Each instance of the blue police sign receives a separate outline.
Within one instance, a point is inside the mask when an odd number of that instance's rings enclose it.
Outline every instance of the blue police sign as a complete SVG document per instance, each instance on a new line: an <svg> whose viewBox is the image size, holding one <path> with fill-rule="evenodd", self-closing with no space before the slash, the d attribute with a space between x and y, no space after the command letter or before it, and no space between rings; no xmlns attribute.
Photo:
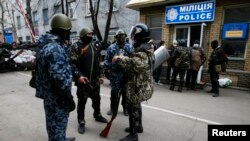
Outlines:
<svg viewBox="0 0 250 141"><path fill-rule="evenodd" d="M210 21L214 21L215 2L213 1L206 1L208 2L194 3L181 5L173 6L168 6L165 8L166 18L165 20L166 24L172 24L185 23L204 22Z"/></svg>

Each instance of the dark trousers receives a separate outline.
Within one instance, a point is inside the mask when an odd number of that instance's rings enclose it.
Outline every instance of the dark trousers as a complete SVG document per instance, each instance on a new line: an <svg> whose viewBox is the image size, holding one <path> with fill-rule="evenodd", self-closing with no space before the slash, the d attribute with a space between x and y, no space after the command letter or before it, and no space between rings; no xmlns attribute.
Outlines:
<svg viewBox="0 0 250 141"><path fill-rule="evenodd" d="M182 88L184 83L184 78L186 71L186 69L176 68L174 68L173 71L171 83L171 85L175 86L176 80L177 75L179 74L180 80L179 87Z"/></svg>
<svg viewBox="0 0 250 141"><path fill-rule="evenodd" d="M56 99L49 98L48 99L44 99L44 106L46 121L46 127L48 135L48 141L66 141L66 131L68 120L69 115L69 111L64 108L59 106L55 100Z"/></svg>
<svg viewBox="0 0 250 141"><path fill-rule="evenodd" d="M137 134L137 128L138 126L142 126L142 112L141 103L137 103L139 104L128 104L128 108L129 120L129 124L130 134L132 135Z"/></svg>
<svg viewBox="0 0 250 141"><path fill-rule="evenodd" d="M197 70L189 69L188 71L187 69L186 82L186 87L190 87L191 89L195 89L196 80L197 80L198 71ZM190 84L191 81L191 86Z"/></svg>
<svg viewBox="0 0 250 141"><path fill-rule="evenodd" d="M154 70L153 74L155 82L159 82L161 73L162 71L162 66L160 66L155 70Z"/></svg>
<svg viewBox="0 0 250 141"><path fill-rule="evenodd" d="M99 84L94 87L91 88L87 86L82 86L77 88L77 95L78 99L77 112L78 116L77 114L79 124L85 124L85 107L88 97L91 98L92 102L92 106L94 110L93 117L94 115L94 119L95 118L101 115L100 110L100 104L101 99L100 94L100 86Z"/></svg>
<svg viewBox="0 0 250 141"><path fill-rule="evenodd" d="M217 93L219 93L219 80L218 82L219 78L219 72L216 72L214 68L210 68L212 69L209 69L210 74L210 78L212 86L212 92Z"/></svg>

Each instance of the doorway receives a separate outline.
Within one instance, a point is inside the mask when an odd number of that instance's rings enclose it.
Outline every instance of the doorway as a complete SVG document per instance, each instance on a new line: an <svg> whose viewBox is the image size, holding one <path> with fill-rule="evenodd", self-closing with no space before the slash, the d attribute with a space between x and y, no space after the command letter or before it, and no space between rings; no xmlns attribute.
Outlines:
<svg viewBox="0 0 250 141"><path fill-rule="evenodd" d="M178 41L181 40L185 40L187 48L188 47L192 47L195 41L198 40L200 45L201 35L201 25L175 25L174 39Z"/></svg>

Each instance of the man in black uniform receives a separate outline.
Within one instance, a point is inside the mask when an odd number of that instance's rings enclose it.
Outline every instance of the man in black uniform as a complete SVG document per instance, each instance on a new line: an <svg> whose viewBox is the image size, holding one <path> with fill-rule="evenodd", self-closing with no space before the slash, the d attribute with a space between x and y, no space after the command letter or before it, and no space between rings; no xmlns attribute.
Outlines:
<svg viewBox="0 0 250 141"><path fill-rule="evenodd" d="M103 80L100 76L100 72L99 57L97 48L91 43L93 34L92 30L88 28L83 28L80 32L79 37L80 35L80 40L73 44L69 50L71 67L72 67L72 71L75 82L75 84L77 87L78 106L77 109L79 127L78 130L79 133L82 134L85 132L85 107L87 100L89 96L92 100L92 106L94 110L94 114L93 115L96 121L104 123L107 123L107 120L101 115L100 108L100 103L101 99L100 94L100 86L103 82Z"/></svg>

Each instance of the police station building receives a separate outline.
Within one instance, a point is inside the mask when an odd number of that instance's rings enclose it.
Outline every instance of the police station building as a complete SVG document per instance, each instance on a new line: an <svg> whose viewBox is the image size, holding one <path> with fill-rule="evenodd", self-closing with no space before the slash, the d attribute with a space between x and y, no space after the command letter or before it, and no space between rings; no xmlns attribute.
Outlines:
<svg viewBox="0 0 250 141"><path fill-rule="evenodd" d="M210 1L200 0L132 0L127 5L127 7L136 10L140 11L140 22L146 23L150 28L151 32L151 36L157 43L161 40L165 41L167 46L170 46L174 40L185 39L187 47L192 47L196 40L200 41L200 46L204 49L208 59L212 51L210 44L212 40L218 40L221 46L229 51L229 61L226 72L220 74L220 78L230 78L233 82L233 87L245 88L250 89L250 39L249 35L250 9L250 0L212 0ZM207 70L208 67L206 62L202 69L200 77L201 81L210 83L210 79ZM163 67L162 81L166 79L165 67Z"/></svg>

